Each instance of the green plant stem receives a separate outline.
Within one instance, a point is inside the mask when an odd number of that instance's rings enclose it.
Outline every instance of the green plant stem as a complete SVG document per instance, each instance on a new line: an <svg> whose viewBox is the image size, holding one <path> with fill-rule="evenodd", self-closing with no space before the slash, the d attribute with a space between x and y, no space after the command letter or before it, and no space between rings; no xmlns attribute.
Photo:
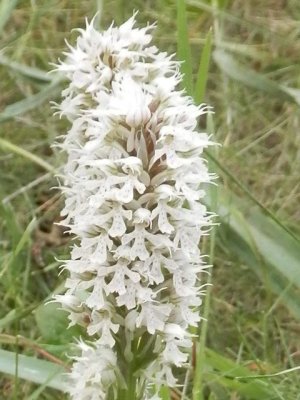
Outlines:
<svg viewBox="0 0 300 400"><path fill-rule="evenodd" d="M118 399L127 400L141 400L137 397L136 388L136 379L134 375L134 370L135 370L133 361L131 361L127 366L127 378L126 380L127 388L120 389L118 392Z"/></svg>
<svg viewBox="0 0 300 400"><path fill-rule="evenodd" d="M133 372L134 372L132 366L133 363L130 363L130 366L128 376L128 388L127 393L126 400L139 400L137 399L136 398L136 378L134 377Z"/></svg>

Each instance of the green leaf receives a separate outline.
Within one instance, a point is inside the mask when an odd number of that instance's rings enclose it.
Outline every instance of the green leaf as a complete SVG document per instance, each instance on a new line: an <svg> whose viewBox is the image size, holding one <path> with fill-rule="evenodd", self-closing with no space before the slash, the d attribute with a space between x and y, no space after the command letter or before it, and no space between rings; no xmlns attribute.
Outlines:
<svg viewBox="0 0 300 400"><path fill-rule="evenodd" d="M256 72L246 67L240 63L235 60L231 55L222 50L215 50L213 53L213 57L215 61L219 68L231 78L242 83L247 86L267 93L277 97L281 100L295 102L300 105L300 91L296 89L286 87L275 82L268 78L264 75Z"/></svg>
<svg viewBox="0 0 300 400"><path fill-rule="evenodd" d="M217 210L221 223L218 232L221 237L225 247L238 257L247 265L252 268L270 289L279 296L278 300L284 303L295 317L300 319L300 300L298 292L300 288L300 243L272 218L263 214L256 206L249 207L249 204L243 202L231 193L226 192L225 188L220 188L219 205ZM211 202L208 195L207 202Z"/></svg>
<svg viewBox="0 0 300 400"><path fill-rule="evenodd" d="M291 368L280 371L275 373L261 375L255 375L241 376L237 376L236 379L244 380L261 379L268 379L277 377L290 374L296 372L297 372L300 370L300 366L296 366L296 367Z"/></svg>
<svg viewBox="0 0 300 400"><path fill-rule="evenodd" d="M13 309L9 311L4 317L0 319L0 333L4 327L16 319L17 311L14 309Z"/></svg>
<svg viewBox="0 0 300 400"><path fill-rule="evenodd" d="M55 168L53 167L48 163L36 155L16 145L4 139L0 138L0 148L1 148L5 150L11 151L26 158L31 161L35 163L46 170L50 172L55 173Z"/></svg>
<svg viewBox="0 0 300 400"><path fill-rule="evenodd" d="M204 101L204 97L208 78L208 73L211 54L212 44L212 33L210 30L207 36L205 42L201 55L199 66L195 88L194 93L194 99L196 104L200 104Z"/></svg>
<svg viewBox="0 0 300 400"><path fill-rule="evenodd" d="M37 80L50 82L53 80L53 76L52 76L48 73L47 72L35 67L31 67L11 60L3 55L0 55L0 65L6 66L7 67L27 77L32 78Z"/></svg>
<svg viewBox="0 0 300 400"><path fill-rule="evenodd" d="M9 311L4 317L0 319L0 333L4 327L5 329L7 325L15 321L18 321L30 314L31 314L34 309L36 308L36 304L33 304L25 308L19 309L14 309Z"/></svg>
<svg viewBox="0 0 300 400"><path fill-rule="evenodd" d="M184 75L183 78L183 84L188 94L192 94L193 83L192 74L192 60L190 44L189 45L188 29L186 11L185 0L177 0L177 54L179 59L183 62L181 66L181 70Z"/></svg>
<svg viewBox="0 0 300 400"><path fill-rule="evenodd" d="M22 250L26 244L30 239L31 234L34 229L36 226L36 218L33 218L26 228L15 249L14 248L14 252L13 256L16 257Z"/></svg>
<svg viewBox="0 0 300 400"><path fill-rule="evenodd" d="M38 307L35 313L36 322L39 329L43 337L47 342L52 343L57 343L61 344L65 343L69 343L73 341L73 337L78 337L83 333L79 327L74 327L68 328L69 323L66 312L59 308L59 304L55 303L47 303L49 304L44 304Z"/></svg>
<svg viewBox="0 0 300 400"><path fill-rule="evenodd" d="M56 79L53 83L45 87L39 92L24 99L10 105L5 108L0 114L0 122L4 122L27 112L34 109L42 104L47 100L54 97L59 91L59 87L60 79Z"/></svg>
<svg viewBox="0 0 300 400"><path fill-rule="evenodd" d="M14 376L17 368L18 372L18 378L24 379L35 383L44 385L61 391L65 391L65 380L62 374L67 371L62 366L46 361L23 355L18 355L17 367L16 364L16 354L12 352L0 349L0 370L2 373L9 374Z"/></svg>
<svg viewBox="0 0 300 400"><path fill-rule="evenodd" d="M2 0L0 4L0 35L1 35L3 30L11 15L18 2L18 0Z"/></svg>
<svg viewBox="0 0 300 400"><path fill-rule="evenodd" d="M205 151L205 153L210 160L212 160L216 167L228 177L232 183L236 184L239 189L255 204L256 204L263 213L268 216L272 219L287 232L300 244L300 239L285 225L267 208L261 203L256 198L244 184L240 182L240 180L234 176L234 174L230 171L221 163L218 160L210 151Z"/></svg>
<svg viewBox="0 0 300 400"><path fill-rule="evenodd" d="M211 0L207 1L195 0L186 0L187 7L192 8L210 13L215 17L220 17L220 19L236 24L243 26L248 26L251 28L255 27L256 30L260 31L264 31L266 28L254 22L241 17L238 17L231 12L225 11L221 8L211 4L212 2Z"/></svg>
<svg viewBox="0 0 300 400"><path fill-rule="evenodd" d="M208 385L213 387L214 384L218 383L229 389L234 390L247 399L252 400L273 400L278 398L278 393L275 388L274 388L259 377L255 376L249 382L245 381L246 382L241 381L241 377L247 378L252 375L249 369L240 365L233 361L217 353L210 349L206 349L206 355L207 369L205 373L205 379ZM290 398L285 400L291 400Z"/></svg>

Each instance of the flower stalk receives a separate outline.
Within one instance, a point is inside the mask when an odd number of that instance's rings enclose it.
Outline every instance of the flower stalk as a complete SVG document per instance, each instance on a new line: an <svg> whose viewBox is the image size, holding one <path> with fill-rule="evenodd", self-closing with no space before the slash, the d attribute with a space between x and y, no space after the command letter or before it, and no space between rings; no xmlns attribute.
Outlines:
<svg viewBox="0 0 300 400"><path fill-rule="evenodd" d="M202 294L200 274L206 267L199 246L200 238L209 232L213 219L202 202L205 192L205 185L214 178L208 171L206 162L202 157L203 149L212 144L207 134L197 132L198 118L208 110L205 106L196 106L184 92L176 89L182 78L179 71L180 63L151 44L153 26L135 28L135 15L119 27L111 26L104 32L97 31L92 22L86 24L86 29L80 29L75 48L70 45L64 61L60 61L56 68L69 80L69 86L62 92L63 102L57 106L59 114L70 121L71 127L59 145L68 156L63 175L63 190L65 197L62 222L76 238L70 256L63 266L68 272L65 294L55 297L69 313L70 325L78 324L85 328L86 335L78 344L78 349L69 378L69 394L73 400L157 400L161 385L176 386L177 382L173 367L186 367L193 342L189 328L197 325L201 319L199 312Z"/></svg>

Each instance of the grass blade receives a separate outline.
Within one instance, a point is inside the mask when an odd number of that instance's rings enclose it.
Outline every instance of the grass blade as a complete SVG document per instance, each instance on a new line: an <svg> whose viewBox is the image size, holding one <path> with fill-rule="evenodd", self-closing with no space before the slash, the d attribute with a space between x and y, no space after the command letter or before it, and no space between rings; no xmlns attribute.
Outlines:
<svg viewBox="0 0 300 400"><path fill-rule="evenodd" d="M183 86L186 90L189 95L193 94L192 93L193 82L192 75L192 61L191 50L189 42L187 21L185 1L183 0L177 0L177 53L179 59L183 62L181 66L181 70L184 75L183 78Z"/></svg>
<svg viewBox="0 0 300 400"><path fill-rule="evenodd" d="M59 91L59 87L60 79L56 79L54 82L44 88L39 92L35 94L8 106L4 110L4 111L0 113L0 123L6 121L22 114L26 112L34 109L42 104L47 100L54 97Z"/></svg>
<svg viewBox="0 0 300 400"><path fill-rule="evenodd" d="M212 43L212 31L209 31L205 41L200 60L196 84L195 83L194 98L196 104L200 104L204 101L204 97L208 78L208 73L211 55Z"/></svg>
<svg viewBox="0 0 300 400"><path fill-rule="evenodd" d="M53 79L47 72L35 67L31 67L11 60L8 58L2 55L0 55L0 65L6 66L7 67L27 77L35 79L41 81L51 82Z"/></svg>
<svg viewBox="0 0 300 400"><path fill-rule="evenodd" d="M4 139L0 138L0 148L10 151L23 157L38 165L47 171L53 173L55 173L55 168L45 161L36 155L31 153L30 152L15 145Z"/></svg>
<svg viewBox="0 0 300 400"><path fill-rule="evenodd" d="M253 252L260 254L265 261L272 266L290 282L292 282L300 288L300 244L284 230L275 221L259 212L256 208L245 209L245 205L232 194L223 194L221 206L218 211L219 216L251 247Z"/></svg>
<svg viewBox="0 0 300 400"><path fill-rule="evenodd" d="M296 366L298 367L295 367L280 371L275 373L262 375L258 375L240 376L242 377L237 376L236 379L246 380L257 379L267 379L276 377L288 374L299 371L300 370L300 366Z"/></svg>
<svg viewBox="0 0 300 400"><path fill-rule="evenodd" d="M241 395L246 399L253 400L273 400L278 398L278 393L274 388L263 380L253 374L253 377L249 369L238 364L234 361L222 356L210 349L206 349L207 370L205 376L208 385L213 387L214 384L218 383L227 388L235 391ZM251 381L247 382L246 379L251 377ZM286 398L286 400L291 400L290 398ZM215 371L212 374L211 370Z"/></svg>
<svg viewBox="0 0 300 400"><path fill-rule="evenodd" d="M62 374L67 371L62 366L46 361L23 355L18 355L18 378L25 379L32 382L50 387L61 391L65 391L65 383ZM15 375L16 365L16 359L15 354L16 353L0 349L0 371L6 374Z"/></svg>
<svg viewBox="0 0 300 400"><path fill-rule="evenodd" d="M192 8L206 12L221 18L224 21L243 26L247 26L252 29L254 28L262 33L265 29L264 25L249 19L250 20L240 17L239 17L228 11L224 11L221 7L217 7L208 3L212 3L211 1L191 0L186 0L187 7Z"/></svg>
<svg viewBox="0 0 300 400"><path fill-rule="evenodd" d="M11 15L18 2L18 0L2 0L0 6L0 35L2 34L3 30Z"/></svg>
<svg viewBox="0 0 300 400"><path fill-rule="evenodd" d="M300 104L300 95L298 90L290 88L288 88L273 81L262 74L256 72L244 66L240 63L235 60L231 55L222 50L214 50L213 57L218 67L232 79L240 82L247 86L267 93L277 97L281 100L296 102L298 104Z"/></svg>
<svg viewBox="0 0 300 400"><path fill-rule="evenodd" d="M221 220L221 225L218 232L223 242L224 246L255 271L262 280L268 280L265 283L271 290L279 296L279 300L284 303L295 317L300 319L300 300L296 290L300 288L300 244L285 230L275 221L261 212L255 207L250 208L239 199L231 193L229 193L223 188L220 190L219 205L217 212ZM209 204L211 201L208 196L207 198Z"/></svg>
<svg viewBox="0 0 300 400"><path fill-rule="evenodd" d="M231 181L237 185L248 198L252 200L254 204L256 204L261 210L261 211L272 219L284 230L290 235L300 244L300 241L298 237L286 226L268 209L261 204L250 191L245 185L244 185L223 165L208 151L205 151L205 153L209 159L210 159L214 162L215 166L227 176Z"/></svg>
<svg viewBox="0 0 300 400"><path fill-rule="evenodd" d="M36 226L36 218L33 218L29 224L28 225L14 250L13 257L16 257L22 250L26 244L30 239L31 235L33 231Z"/></svg>

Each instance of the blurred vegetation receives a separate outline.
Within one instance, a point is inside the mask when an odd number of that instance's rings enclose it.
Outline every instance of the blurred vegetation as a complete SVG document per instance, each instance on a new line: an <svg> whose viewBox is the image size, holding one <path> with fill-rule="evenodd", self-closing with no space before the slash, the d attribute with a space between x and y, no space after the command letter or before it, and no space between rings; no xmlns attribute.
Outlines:
<svg viewBox="0 0 300 400"><path fill-rule="evenodd" d="M58 98L62 85L55 75L46 73L62 54L66 46L64 40L74 43L77 33L71 30L84 25L84 16L90 18L101 8L101 27L107 27L113 19L118 25L132 15L133 10L139 10L138 20L140 24L157 21L154 41L163 51L174 52L187 61L183 66L186 87L197 101L204 101L214 107L214 117L200 123L202 128L214 133L214 139L223 146L207 156L212 167L220 175L218 189L211 189L207 201L212 210L219 214L220 225L214 231L211 241L202 243L214 266L209 280L213 283L202 310L209 322L202 321L199 343L195 344L197 352L196 364L183 379L186 398L195 400L300 399L300 372L296 369L300 360L300 241L299 237L300 105L300 4L298 0L181 0L87 1L65 0L0 0L0 251L0 292L2 297L0 316L0 399L56 400L67 398L53 387L60 387L59 377L50 382L55 364L61 369L67 362L68 344L78 332L66 332L66 321L63 313L43 304L53 293L63 291L64 275L58 276L58 259L68 257L68 245L62 230L56 226L62 201L56 189L50 189L58 184L52 173L63 163L63 155L53 152L51 146L58 135L66 132L67 123L53 117L49 102ZM164 399L180 399L182 392L181 388L170 393L166 389L162 394ZM31 383L29 370L40 372L37 384Z"/></svg>

